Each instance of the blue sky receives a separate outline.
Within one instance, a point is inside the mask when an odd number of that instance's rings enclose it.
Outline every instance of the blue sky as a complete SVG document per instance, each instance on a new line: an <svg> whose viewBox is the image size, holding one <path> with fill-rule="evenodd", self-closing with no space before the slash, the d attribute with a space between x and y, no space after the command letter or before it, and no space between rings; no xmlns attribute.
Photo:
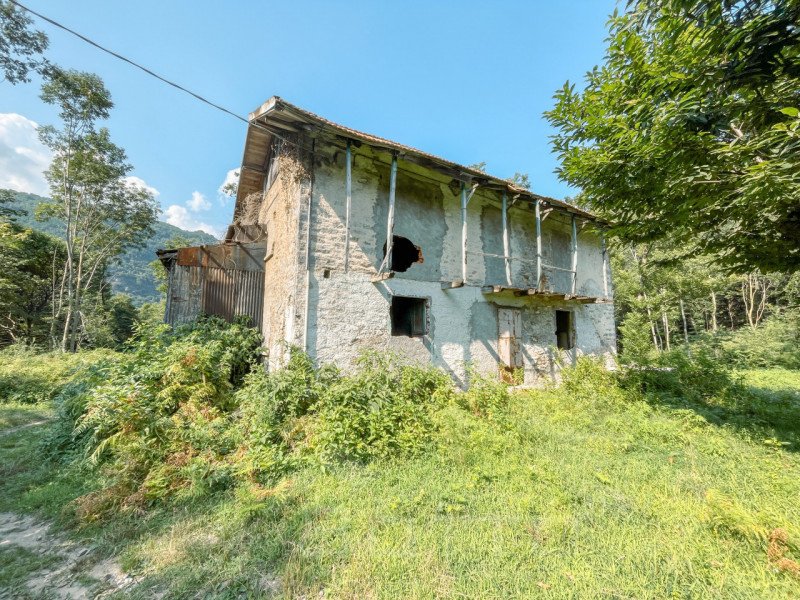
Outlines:
<svg viewBox="0 0 800 600"><path fill-rule="evenodd" d="M548 142L549 128L541 113L552 106L552 93L567 80L581 82L585 72L602 61L606 19L617 3L613 0L584 0L509 2L463 1L254 2L73 0L66 2L27 0L28 6L244 116L274 94L341 124L404 143L464 164L486 161L488 172L505 178L517 171L529 173L534 191L559 198L574 193L553 173L556 163ZM156 190L166 219L185 227L223 231L233 209L217 193L228 172L240 164L246 125L205 105L45 23L37 23L51 38L49 57L62 66L95 72L103 78L116 104L108 124L114 141L126 149L137 177ZM38 173L48 158L35 141L34 124L57 123L54 110L40 101L38 82L14 86L0 82L0 186L44 192Z"/></svg>

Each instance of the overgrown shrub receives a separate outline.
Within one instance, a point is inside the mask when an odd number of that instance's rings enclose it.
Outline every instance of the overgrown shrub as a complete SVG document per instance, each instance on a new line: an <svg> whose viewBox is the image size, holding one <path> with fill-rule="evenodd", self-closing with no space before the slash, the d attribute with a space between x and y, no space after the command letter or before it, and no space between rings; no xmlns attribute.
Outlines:
<svg viewBox="0 0 800 600"><path fill-rule="evenodd" d="M49 451L56 452L74 451L107 475L109 484L105 494L93 494L82 509L88 518L126 501L145 502L151 499L180 493L193 494L224 486L234 471L228 456L240 445L238 431L230 425L234 389L257 361L260 339L259 333L239 323L227 324L217 319L204 319L191 326L171 331L166 325L146 326L139 329L127 354L119 360L99 365L80 380L76 380L59 396L60 425L49 440ZM71 426L73 431L67 440L63 430Z"/></svg>
<svg viewBox="0 0 800 600"><path fill-rule="evenodd" d="M326 389L316 410L317 418L309 430L309 450L325 464L340 460L362 460L382 456L417 454L429 443L433 429L432 414L446 404L452 392L452 381L439 369L398 364L397 357L388 357L370 353L363 356L359 361L357 370L352 376L339 378Z"/></svg>
<svg viewBox="0 0 800 600"><path fill-rule="evenodd" d="M58 423L46 441L49 454L81 461L105 475L107 487L78 500L78 512L86 519L98 518L111 509L127 504L136 505L167 497L192 497L228 487L239 481L271 483L301 462L328 465L344 461L363 461L379 457L414 455L428 447L436 427L433 415L454 397L452 382L440 369L403 365L397 358L365 354L352 374L345 376L332 367L316 368L305 354L293 351L287 367L268 374L257 363L260 335L253 329L208 318L173 332L165 325L141 325L126 354L93 366L81 378L73 380L58 396ZM502 409L505 387L498 384L491 397L485 385L464 396L486 416Z"/></svg>
<svg viewBox="0 0 800 600"><path fill-rule="evenodd" d="M623 382L629 388L637 388L646 393L653 393L696 401L701 401L730 392L740 386L730 368L708 352L700 349L690 355L683 349L656 354L648 363L629 367L625 372Z"/></svg>
<svg viewBox="0 0 800 600"><path fill-rule="evenodd" d="M270 374L253 372L236 395L240 407L242 424L249 444L247 463L250 474L260 480L274 476L291 463L301 460L310 460L326 465L343 461L363 461L371 458L414 454L423 450L429 442L433 429L432 414L446 403L452 392L452 383L442 371L434 368L404 365L398 358L369 353L361 357L353 374L346 377L330 366L315 369L307 355L294 351L287 367Z"/></svg>
<svg viewBox="0 0 800 600"><path fill-rule="evenodd" d="M694 345L712 353L727 364L735 368L744 369L780 367L790 369L800 369L800 311L796 310L774 315L755 328L743 327L735 331L720 331L713 335L702 335Z"/></svg>

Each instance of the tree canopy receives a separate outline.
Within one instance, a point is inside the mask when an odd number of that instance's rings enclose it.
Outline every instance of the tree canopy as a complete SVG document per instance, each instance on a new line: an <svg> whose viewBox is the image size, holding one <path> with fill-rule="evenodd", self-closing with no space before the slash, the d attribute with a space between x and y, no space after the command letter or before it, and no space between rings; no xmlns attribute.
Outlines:
<svg viewBox="0 0 800 600"><path fill-rule="evenodd" d="M59 108L62 127L45 126L39 129L40 139L53 151L53 160L45 175L50 185L52 201L38 205L38 217L55 219L63 224L66 259L53 312L63 321L62 349L73 351L77 349L87 328L82 304L84 297L98 277L104 273L107 263L132 246L142 245L151 234L157 214L157 206L151 193L143 188L130 185L125 179L132 168L123 149L113 143L106 128L97 128L97 120L106 119L113 104L109 93L99 77L91 73L54 69L42 88L42 100Z"/></svg>
<svg viewBox="0 0 800 600"><path fill-rule="evenodd" d="M552 143L561 160L560 178L583 190L580 201L614 223L611 232L628 242L639 243L662 239L708 254L728 271L794 271L800 266L800 0L630 0L626 12L611 16L605 64L588 72L583 92L568 82L555 94L556 106L545 115L557 130Z"/></svg>
<svg viewBox="0 0 800 600"><path fill-rule="evenodd" d="M32 21L21 9L10 2L0 0L0 72L5 80L13 84L26 82L30 81L30 72L40 72L46 69L48 65L42 54L48 45L48 38L43 32L31 29Z"/></svg>

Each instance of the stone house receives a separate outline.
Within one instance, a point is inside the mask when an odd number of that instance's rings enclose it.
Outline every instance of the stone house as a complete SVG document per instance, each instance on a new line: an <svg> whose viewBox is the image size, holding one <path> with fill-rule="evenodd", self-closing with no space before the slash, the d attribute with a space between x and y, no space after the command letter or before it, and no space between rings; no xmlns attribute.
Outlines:
<svg viewBox="0 0 800 600"><path fill-rule="evenodd" d="M599 219L575 206L539 195L484 173L381 138L343 127L274 97L250 115L232 224L221 245L163 251L158 254L169 272L166 322L178 323L208 312L230 318L248 314L263 333L270 369L285 363L290 345L302 348L318 362L349 368L364 349L373 348L444 368L461 386L466 385L468 367L527 385L556 375L560 365L586 353L611 359L616 345L609 263Z"/></svg>

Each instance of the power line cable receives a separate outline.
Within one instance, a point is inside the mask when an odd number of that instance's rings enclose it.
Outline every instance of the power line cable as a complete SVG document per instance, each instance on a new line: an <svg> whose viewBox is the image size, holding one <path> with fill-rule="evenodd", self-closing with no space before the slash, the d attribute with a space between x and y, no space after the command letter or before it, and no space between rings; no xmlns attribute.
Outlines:
<svg viewBox="0 0 800 600"><path fill-rule="evenodd" d="M211 101L196 93L176 83L161 76L138 63L107 48L66 26L54 20L35 11L15 0L9 0L12 4L65 31L77 37L83 41L114 57L127 63L171 86L190 95L204 103L228 114L241 121L248 123L247 119L224 107Z"/></svg>
<svg viewBox="0 0 800 600"><path fill-rule="evenodd" d="M168 85L188 94L196 99L253 127L267 132L284 142L310 153L314 155L318 155L314 150L294 140L289 139L271 129L250 120L190 90L183 86L160 75L133 60L111 50L61 23L34 10L15 0L9 0L10 3L64 31L69 33L96 48L136 68ZM400 170L410 174L421 175L413 171L400 168ZM379 160L371 159L375 162L386 164ZM428 178L437 183L442 183L432 178Z"/></svg>

